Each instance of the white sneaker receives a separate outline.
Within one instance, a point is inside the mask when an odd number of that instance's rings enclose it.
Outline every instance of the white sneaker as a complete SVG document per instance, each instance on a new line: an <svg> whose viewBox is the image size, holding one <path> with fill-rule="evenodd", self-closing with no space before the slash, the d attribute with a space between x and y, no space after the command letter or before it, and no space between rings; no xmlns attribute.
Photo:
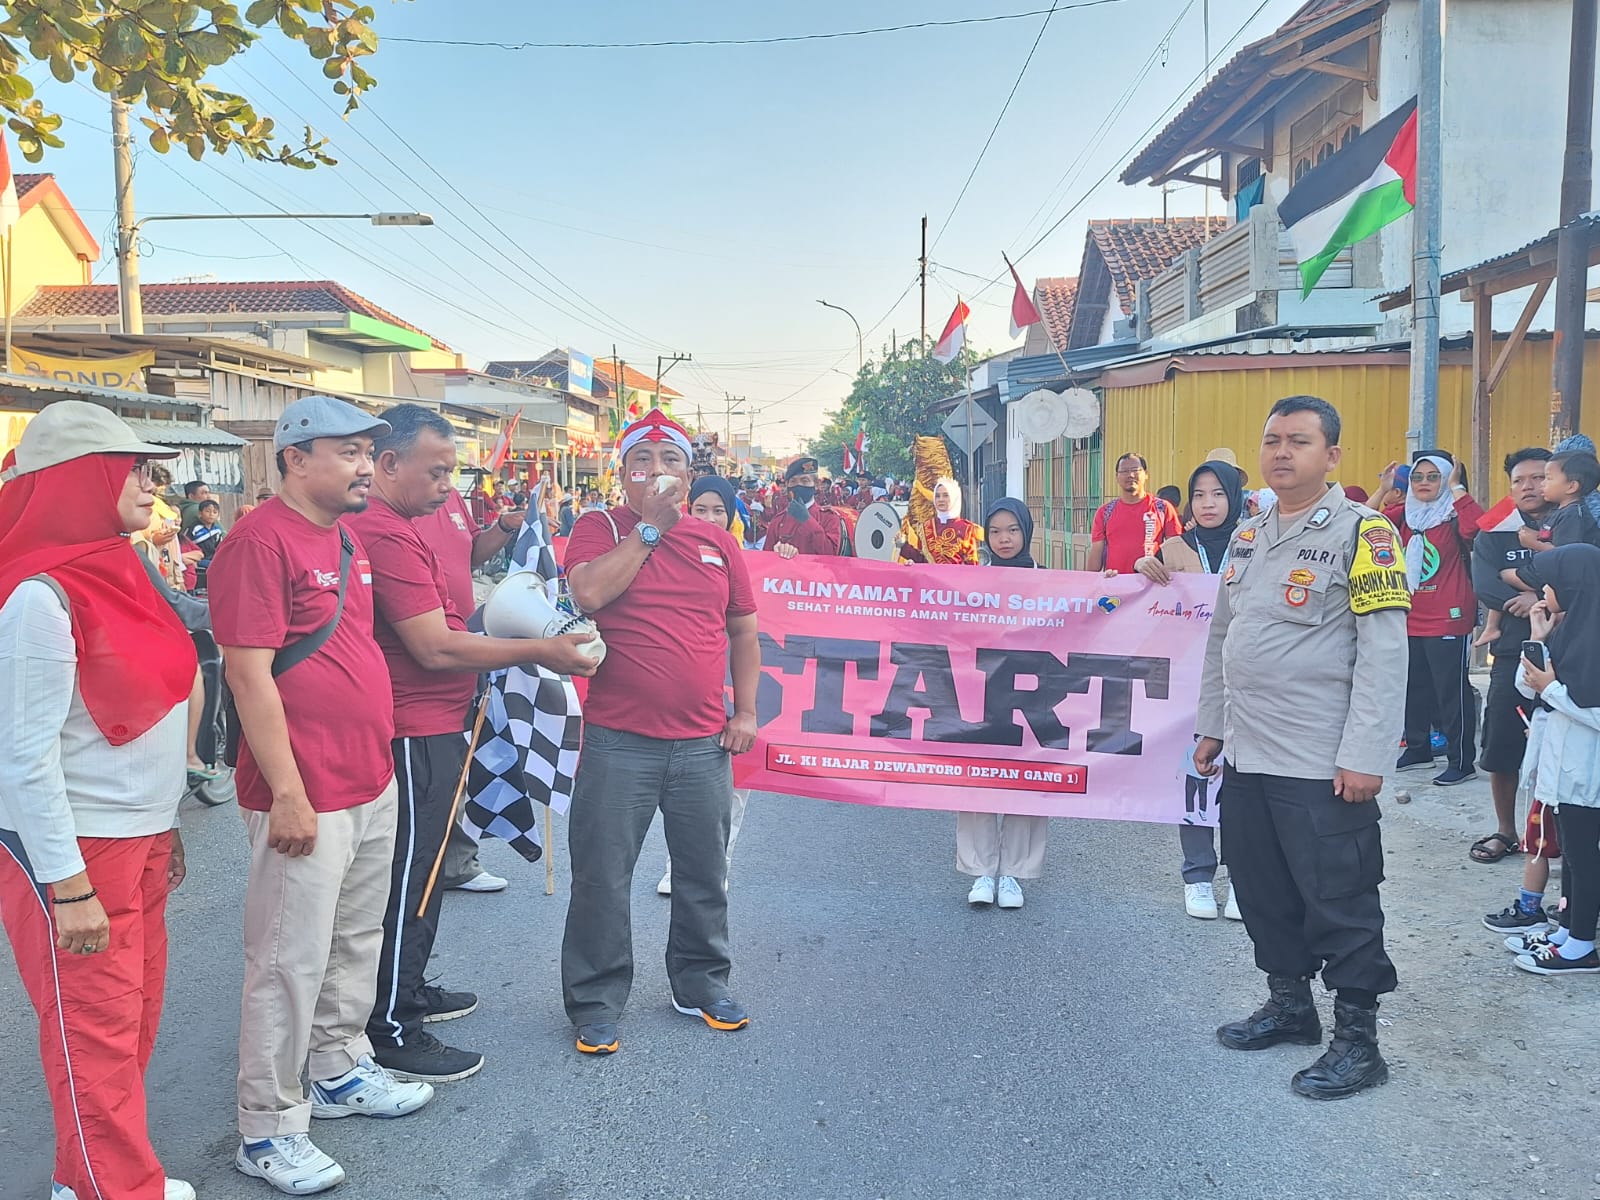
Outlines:
<svg viewBox="0 0 1600 1200"><path fill-rule="evenodd" d="M1242 921L1242 915L1238 906L1237 891L1230 881L1229 892L1223 914L1228 920Z"/></svg>
<svg viewBox="0 0 1600 1200"><path fill-rule="evenodd" d="M291 1195L305 1195L325 1191L343 1182L346 1174L339 1164L313 1144L308 1134L293 1134L255 1141L242 1141L235 1157L235 1169L248 1176L262 1179L281 1192Z"/></svg>
<svg viewBox="0 0 1600 1200"><path fill-rule="evenodd" d="M509 883L507 879L495 875L485 870L481 870L477 875L461 883L453 885L451 889L475 893L494 893L507 890Z"/></svg>
<svg viewBox="0 0 1600 1200"><path fill-rule="evenodd" d="M403 1082L375 1062L371 1056L363 1055L352 1070L335 1079L311 1082L312 1115L317 1118L334 1119L355 1115L388 1118L404 1116L421 1108L433 1098L434 1090L431 1084L424 1082Z"/></svg>
<svg viewBox="0 0 1600 1200"><path fill-rule="evenodd" d="M1022 907L1024 903L1024 898L1022 890L1017 880L1012 877L1002 877L998 880L997 893L998 898L997 903L1000 909L1017 909Z"/></svg>
<svg viewBox="0 0 1600 1200"><path fill-rule="evenodd" d="M975 880L967 897L967 901L970 905L979 906L994 904L996 898L996 880L993 876L984 875Z"/></svg>
<svg viewBox="0 0 1600 1200"><path fill-rule="evenodd" d="M196 1194L191 1184L181 1180L166 1178L164 1182L164 1200L196 1200ZM51 1200L78 1200L77 1194L71 1187L52 1181Z"/></svg>
<svg viewBox="0 0 1600 1200"><path fill-rule="evenodd" d="M1184 884L1186 914L1192 917L1202 919L1217 919L1219 912L1212 883L1207 882Z"/></svg>
<svg viewBox="0 0 1600 1200"><path fill-rule="evenodd" d="M672 874L671 865L669 861L666 869L657 886L656 891L658 895L669 896L672 894Z"/></svg>

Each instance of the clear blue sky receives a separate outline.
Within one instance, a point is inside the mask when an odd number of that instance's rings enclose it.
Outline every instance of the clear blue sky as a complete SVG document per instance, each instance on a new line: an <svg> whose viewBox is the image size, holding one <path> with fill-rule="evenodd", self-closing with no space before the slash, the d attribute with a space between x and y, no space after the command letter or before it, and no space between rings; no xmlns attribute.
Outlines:
<svg viewBox="0 0 1600 1200"><path fill-rule="evenodd" d="M849 308L866 328L867 354L917 328L918 219L928 214L935 266L927 295L930 332L937 334L959 291L970 298L1001 265L1077 202L1061 226L1018 265L1023 277L1077 274L1087 218L1160 214L1161 193L1114 182L1144 133L1188 97L1203 66L1201 0L1123 0L1074 11L1063 0L954 219L945 221L1039 31L1043 17L796 44L617 50L498 50L385 42L372 64L381 86L346 124L317 68L297 46L267 37L222 76L290 130L309 123L331 138L339 167L309 171L141 149L135 169L138 212L417 209L434 214L438 229L375 229L359 223L160 223L147 230L144 280L334 278L453 345L473 364L570 345L599 356L619 351L648 372L661 349L695 355L666 378L714 416L725 391L749 397L769 445L796 445L847 392L857 353L850 320L816 305L818 297ZM556 6L493 0L417 0L377 5L380 36L540 42L766 37L1046 9L1050 0L819 0L805 5L623 0ZM45 101L67 115L67 149L50 153L43 168L55 172L106 250L96 279L113 281L111 157L104 100L29 70ZM1301 1L1259 0L1209 0L1213 59L1275 28ZM973 301L972 343L981 350L1006 347L1008 289L994 286ZM1168 196L1172 215L1198 215L1203 196L1191 186ZM1150 68L1096 146L1095 133L1148 62ZM462 197L500 227L491 230Z"/></svg>

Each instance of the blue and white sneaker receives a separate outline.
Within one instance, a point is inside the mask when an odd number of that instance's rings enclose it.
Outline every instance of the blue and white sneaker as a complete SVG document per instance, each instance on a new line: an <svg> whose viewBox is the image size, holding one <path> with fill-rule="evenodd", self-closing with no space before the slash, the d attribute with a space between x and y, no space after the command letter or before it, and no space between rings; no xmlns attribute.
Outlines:
<svg viewBox="0 0 1600 1200"><path fill-rule="evenodd" d="M334 1119L355 1115L383 1118L401 1117L420 1109L433 1098L434 1088L427 1082L402 1082L367 1055L363 1055L352 1070L336 1079L311 1082L312 1115L317 1118Z"/></svg>
<svg viewBox="0 0 1600 1200"><path fill-rule="evenodd" d="M264 1180L280 1192L291 1195L308 1195L328 1190L345 1181L345 1172L339 1164L313 1144L308 1134L301 1133L254 1141L242 1141L235 1157L235 1168L243 1174Z"/></svg>

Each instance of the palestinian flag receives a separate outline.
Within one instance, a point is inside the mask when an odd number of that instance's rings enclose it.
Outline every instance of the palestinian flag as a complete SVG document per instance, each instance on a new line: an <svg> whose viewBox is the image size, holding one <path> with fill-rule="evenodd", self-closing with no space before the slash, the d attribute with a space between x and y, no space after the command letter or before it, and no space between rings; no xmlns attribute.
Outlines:
<svg viewBox="0 0 1600 1200"><path fill-rule="evenodd" d="M1278 204L1278 216L1293 240L1305 297L1309 295L1333 259L1343 249L1361 241L1412 210L1416 200L1417 102L1415 97L1305 175Z"/></svg>

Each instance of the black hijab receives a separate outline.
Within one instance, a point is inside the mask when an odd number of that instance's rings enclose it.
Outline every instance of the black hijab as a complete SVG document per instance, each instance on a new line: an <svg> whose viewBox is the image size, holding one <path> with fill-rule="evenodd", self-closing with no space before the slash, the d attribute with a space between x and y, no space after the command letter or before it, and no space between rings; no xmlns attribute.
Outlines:
<svg viewBox="0 0 1600 1200"><path fill-rule="evenodd" d="M1021 529L1023 544L1020 553L1008 559L1001 559L995 555L991 545L989 549L989 565L998 567L1025 568L1033 569L1037 566L1031 556L1031 547L1034 531L1034 522L1028 507L1021 501L1007 496L991 502L985 517L984 533L987 544L989 536L989 527L996 515L1004 511L1015 517Z"/></svg>
<svg viewBox="0 0 1600 1200"><path fill-rule="evenodd" d="M709 492L714 492L723 500L727 517L724 528L731 530L733 521L738 514L736 494L731 482L717 475L708 475L697 479L691 484L688 503L692 506L695 499Z"/></svg>
<svg viewBox="0 0 1600 1200"><path fill-rule="evenodd" d="M1584 708L1600 708L1600 549L1586 544L1573 544L1548 551L1537 556L1540 577L1553 588L1560 607L1565 615L1548 638L1549 658L1575 705Z"/></svg>
<svg viewBox="0 0 1600 1200"><path fill-rule="evenodd" d="M1190 476L1187 492L1191 504L1197 480L1204 472L1213 474L1225 493L1228 505L1228 515L1220 525L1208 529L1197 524L1182 535L1184 541L1201 556L1213 573L1219 569L1231 542L1235 528L1244 514L1243 483L1239 470L1226 462L1211 460L1201 464Z"/></svg>

